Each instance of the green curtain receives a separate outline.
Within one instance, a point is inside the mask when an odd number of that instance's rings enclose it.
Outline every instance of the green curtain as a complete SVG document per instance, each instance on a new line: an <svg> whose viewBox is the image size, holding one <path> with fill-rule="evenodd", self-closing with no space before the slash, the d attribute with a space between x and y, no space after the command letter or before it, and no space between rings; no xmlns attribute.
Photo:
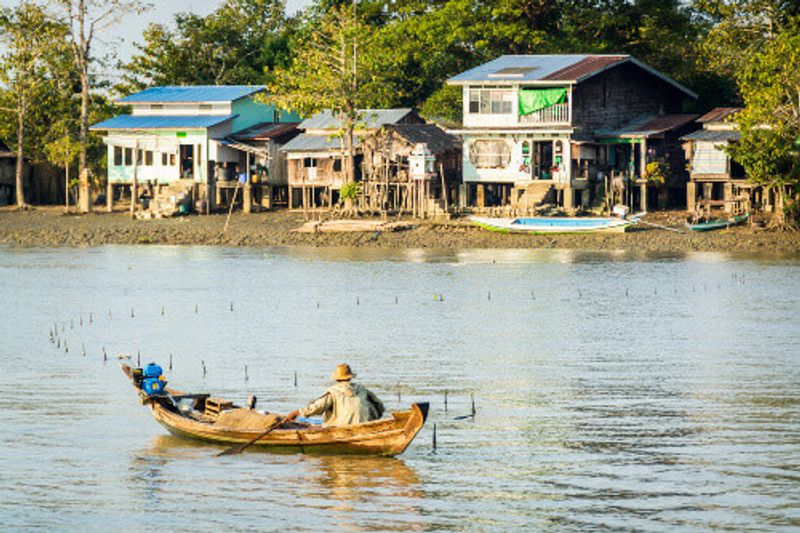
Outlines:
<svg viewBox="0 0 800 533"><path fill-rule="evenodd" d="M519 107L520 115L527 115L554 105L566 102L566 88L549 88L547 89L521 89L519 92Z"/></svg>

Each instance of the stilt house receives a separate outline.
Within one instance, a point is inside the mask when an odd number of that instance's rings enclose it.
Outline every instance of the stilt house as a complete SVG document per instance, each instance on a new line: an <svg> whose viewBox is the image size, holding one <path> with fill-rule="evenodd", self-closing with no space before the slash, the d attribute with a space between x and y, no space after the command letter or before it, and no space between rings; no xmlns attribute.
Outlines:
<svg viewBox="0 0 800 533"><path fill-rule="evenodd" d="M690 165L690 180L687 184L687 210L692 211L709 211L716 208L729 212L749 211L753 194L760 195L761 190L754 190L752 184L747 182L743 167L727 154L726 147L740 140L741 136L734 118L740 107L715 108L699 118L697 122L701 124L703 129L682 137Z"/></svg>
<svg viewBox="0 0 800 533"><path fill-rule="evenodd" d="M236 135L260 124L274 124L299 122L299 116L256 101L255 96L266 89L261 86L168 86L151 88L117 100L117 105L130 107L132 113L120 115L92 126L92 130L106 133L104 140L108 148L108 167L109 199L113 198L113 187L147 182L156 186L180 184L196 194L204 210L212 210L216 203L217 184L235 183L234 175L244 174L248 177L247 184L251 186L250 176L258 158L265 159L269 158L269 150L236 139Z"/></svg>
<svg viewBox="0 0 800 533"><path fill-rule="evenodd" d="M330 111L323 111L303 121L298 127L304 131L281 148L286 155L288 175L289 205L290 209L327 209L338 203L340 189L346 180L345 145L341 121ZM422 119L410 108L397 109L366 109L360 111L361 118L354 139L356 181L361 181L363 156L362 143L365 138L375 133L381 128L389 125L421 123Z"/></svg>
<svg viewBox="0 0 800 533"><path fill-rule="evenodd" d="M434 124L420 123L386 125L363 141L364 160L363 164L364 182L364 195L368 208L374 211L408 212L421 215L443 213L459 206L459 194L461 183L461 141ZM414 159L425 158L432 172L415 172Z"/></svg>
<svg viewBox="0 0 800 533"><path fill-rule="evenodd" d="M477 207L503 206L520 212L531 211L544 204L557 204L568 211L598 203L615 189L620 200L646 208L648 197L647 164L659 160L669 163L673 172L681 172L682 151L678 138L690 128L696 116L681 113L684 100L698 96L681 84L628 55L517 55L504 56L451 78L448 83L463 88L463 126L450 132L463 138L463 173L470 204ZM680 202L683 198L681 184L672 184L681 190Z"/></svg>

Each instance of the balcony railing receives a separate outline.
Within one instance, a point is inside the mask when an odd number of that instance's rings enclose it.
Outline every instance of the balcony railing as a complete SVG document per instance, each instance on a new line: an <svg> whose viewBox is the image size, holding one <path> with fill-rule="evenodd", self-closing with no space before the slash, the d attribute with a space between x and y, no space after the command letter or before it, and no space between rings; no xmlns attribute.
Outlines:
<svg viewBox="0 0 800 533"><path fill-rule="evenodd" d="M521 115L519 118L519 123L529 125L533 124L538 125L571 124L570 107L568 103L563 104L557 104L527 115Z"/></svg>

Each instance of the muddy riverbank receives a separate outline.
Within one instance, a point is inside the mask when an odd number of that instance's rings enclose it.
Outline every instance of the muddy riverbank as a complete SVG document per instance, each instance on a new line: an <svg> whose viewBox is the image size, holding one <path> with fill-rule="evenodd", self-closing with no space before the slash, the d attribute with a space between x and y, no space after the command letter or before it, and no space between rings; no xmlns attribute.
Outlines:
<svg viewBox="0 0 800 533"><path fill-rule="evenodd" d="M680 233L643 225L624 234L562 235L506 235L492 233L473 226L465 219L434 223L422 221L416 229L392 233L301 234L290 231L303 224L302 214L282 211L245 215L235 213L225 233L225 215L201 216L154 220L130 220L126 213L96 213L85 215L66 215L56 208L25 211L0 210L0 244L30 246L94 246L110 244L152 244L242 246L262 247L271 246L337 246L407 248L549 248L596 250L620 250L664 253L698 251L795 255L800 254L800 232L775 232L752 226L701 234L688 232L683 227L685 213L677 212L652 213L644 220L657 224L679 228Z"/></svg>

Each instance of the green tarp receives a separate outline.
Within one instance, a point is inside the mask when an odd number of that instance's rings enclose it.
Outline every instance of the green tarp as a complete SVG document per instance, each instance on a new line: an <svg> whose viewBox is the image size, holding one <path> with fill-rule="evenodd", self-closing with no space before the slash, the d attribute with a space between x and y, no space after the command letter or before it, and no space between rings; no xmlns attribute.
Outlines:
<svg viewBox="0 0 800 533"><path fill-rule="evenodd" d="M527 115L554 105L566 102L566 88L550 88L548 89L521 89L519 92L519 109L520 115Z"/></svg>

